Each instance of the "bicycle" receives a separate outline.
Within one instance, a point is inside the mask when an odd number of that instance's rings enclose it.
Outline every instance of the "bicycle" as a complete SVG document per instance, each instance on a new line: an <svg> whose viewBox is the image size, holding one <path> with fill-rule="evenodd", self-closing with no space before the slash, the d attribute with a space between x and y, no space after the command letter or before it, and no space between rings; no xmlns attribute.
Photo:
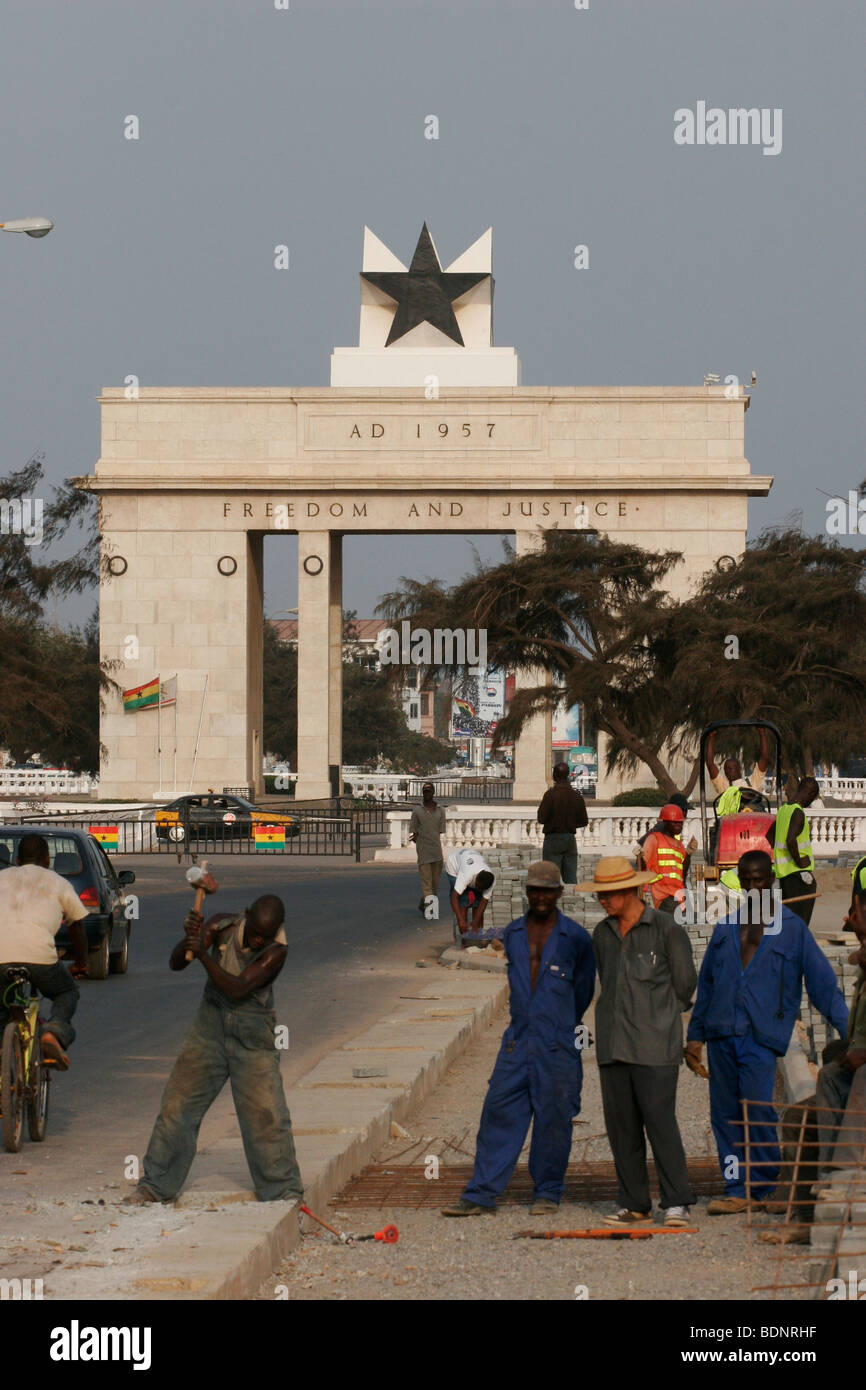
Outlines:
<svg viewBox="0 0 866 1390"><path fill-rule="evenodd" d="M42 1142L46 1136L49 1098L50 1066L42 1057L42 1025L38 1011L38 992L34 991L25 965L0 968L0 1016L9 1018L3 1029L0 1050L0 1117L3 1143L7 1152L18 1152L21 1147L24 1112L26 1106L29 1136L35 1142Z"/></svg>

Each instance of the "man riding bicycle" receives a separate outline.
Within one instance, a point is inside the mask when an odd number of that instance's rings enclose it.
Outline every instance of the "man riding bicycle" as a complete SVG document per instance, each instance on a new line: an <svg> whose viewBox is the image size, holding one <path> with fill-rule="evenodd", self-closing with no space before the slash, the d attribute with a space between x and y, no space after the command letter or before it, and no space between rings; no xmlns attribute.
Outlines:
<svg viewBox="0 0 866 1390"><path fill-rule="evenodd" d="M77 960L82 958L86 947L84 929L78 925L89 912L66 879L50 870L50 855L47 841L41 835L29 834L20 839L16 864L0 872L0 975L7 964L25 965L34 988L51 1001L51 1013L42 1035L43 1058L56 1064L59 1070L69 1069L69 1059L65 1050L76 1037L71 1021L78 1003L79 991L68 969L58 958L54 939L65 915Z"/></svg>

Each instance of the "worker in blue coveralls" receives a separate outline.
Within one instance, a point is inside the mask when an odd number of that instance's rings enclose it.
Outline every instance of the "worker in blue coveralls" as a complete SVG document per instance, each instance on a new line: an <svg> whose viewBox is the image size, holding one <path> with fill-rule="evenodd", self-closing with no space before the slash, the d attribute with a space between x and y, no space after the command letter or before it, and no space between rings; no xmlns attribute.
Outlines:
<svg viewBox="0 0 866 1390"><path fill-rule="evenodd" d="M582 1078L581 1050L589 1036L581 1021L594 993L595 969L591 940L584 928L558 910L563 884L557 865L543 861L530 865L525 886L529 911L506 927L503 938L508 967L511 1021L505 1032L482 1110L473 1175L456 1205L442 1209L443 1216L471 1216L496 1213L496 1201L507 1186L532 1122L529 1171L535 1188L531 1214L554 1213L559 1207L571 1147L573 1117L579 1112Z"/></svg>
<svg viewBox="0 0 866 1390"><path fill-rule="evenodd" d="M817 945L806 923L780 901L769 854L752 850L740 858L737 871L745 901L739 911L716 925L700 970L696 1000L687 1032L685 1062L698 1076L709 1077L711 1121L725 1183L725 1196L709 1203L708 1214L720 1215L745 1211L749 1199L760 1204L771 1199L780 1166L776 1116L772 1103L777 1059L787 1051L801 1004L804 981L810 1002L844 1035L849 1011L828 960ZM745 1162L743 1101L748 1101L748 1173ZM709 1073L702 1063L702 1042L707 1041Z"/></svg>

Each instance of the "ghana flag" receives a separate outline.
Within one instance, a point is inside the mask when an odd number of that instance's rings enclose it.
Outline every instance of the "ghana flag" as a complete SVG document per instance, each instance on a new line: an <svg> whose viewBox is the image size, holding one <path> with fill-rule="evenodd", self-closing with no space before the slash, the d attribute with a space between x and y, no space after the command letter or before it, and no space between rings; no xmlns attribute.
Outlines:
<svg viewBox="0 0 866 1390"><path fill-rule="evenodd" d="M255 849L285 850L285 827L281 825L265 825L257 824L253 826Z"/></svg>
<svg viewBox="0 0 866 1390"><path fill-rule="evenodd" d="M89 826L89 833L101 846L107 852L112 851L116 852L118 848L118 825L100 825L98 826Z"/></svg>
<svg viewBox="0 0 866 1390"><path fill-rule="evenodd" d="M469 700L461 697L455 697L455 704L460 715L466 718L475 718L477 713L476 708Z"/></svg>
<svg viewBox="0 0 866 1390"><path fill-rule="evenodd" d="M124 712L150 707L157 708L159 703L159 693L160 685L158 676L150 681L136 688L122 692Z"/></svg>

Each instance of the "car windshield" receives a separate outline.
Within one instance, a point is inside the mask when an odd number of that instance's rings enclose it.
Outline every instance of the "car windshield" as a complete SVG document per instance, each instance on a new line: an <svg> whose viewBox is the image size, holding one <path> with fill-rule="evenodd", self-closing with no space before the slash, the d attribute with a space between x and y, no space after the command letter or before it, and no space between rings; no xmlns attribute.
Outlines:
<svg viewBox="0 0 866 1390"><path fill-rule="evenodd" d="M47 841L49 850L49 868L65 877L73 877L83 872L84 867L76 840L71 837L47 833L43 837ZM18 844L23 836L0 833L0 869L17 863Z"/></svg>

